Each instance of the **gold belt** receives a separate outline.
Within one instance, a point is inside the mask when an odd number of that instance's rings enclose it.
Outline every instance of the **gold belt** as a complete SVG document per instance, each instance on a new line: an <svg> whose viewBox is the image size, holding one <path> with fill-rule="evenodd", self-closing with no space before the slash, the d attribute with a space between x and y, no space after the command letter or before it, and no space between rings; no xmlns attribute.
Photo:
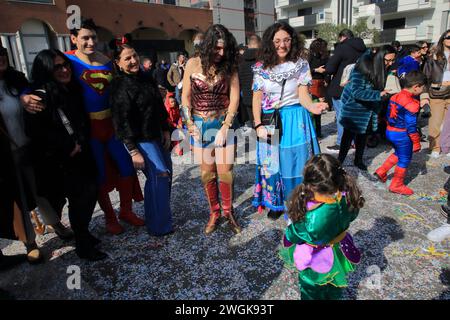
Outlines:
<svg viewBox="0 0 450 320"><path fill-rule="evenodd" d="M342 241L345 237L347 233L347 230L340 234L335 238L328 243L329 244L323 245L316 245L308 243L307 244L312 247L319 248L319 247L332 246Z"/></svg>
<svg viewBox="0 0 450 320"><path fill-rule="evenodd" d="M102 120L113 117L112 116L111 109L107 109L102 111L97 112L93 112L89 113L89 116L91 120Z"/></svg>

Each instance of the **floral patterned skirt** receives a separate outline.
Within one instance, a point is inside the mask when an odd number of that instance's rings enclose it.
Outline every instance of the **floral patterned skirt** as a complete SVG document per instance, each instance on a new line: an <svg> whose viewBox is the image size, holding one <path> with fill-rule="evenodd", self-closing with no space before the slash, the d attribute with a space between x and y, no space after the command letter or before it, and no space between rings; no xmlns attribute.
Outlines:
<svg viewBox="0 0 450 320"><path fill-rule="evenodd" d="M298 105L285 106L280 109L280 114L282 122L282 136L279 143L274 142L270 144L260 139L257 144L257 156L256 179L254 193L253 206L257 207L262 206L274 211L282 211L286 210L286 205L290 195L297 185L301 184L303 180L303 170L306 163L312 156L320 153L320 149L310 114L308 110L297 104ZM263 113L268 112L263 109Z"/></svg>

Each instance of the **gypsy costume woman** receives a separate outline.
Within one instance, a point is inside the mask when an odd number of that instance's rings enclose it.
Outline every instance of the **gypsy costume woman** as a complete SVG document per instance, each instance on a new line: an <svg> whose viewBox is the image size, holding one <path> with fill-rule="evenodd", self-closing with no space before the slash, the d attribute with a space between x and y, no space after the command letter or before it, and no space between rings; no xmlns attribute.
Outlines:
<svg viewBox="0 0 450 320"><path fill-rule="evenodd" d="M253 205L261 210L265 207L273 211L285 211L286 203L293 189L303 181L303 168L307 161L313 156L321 152L317 141L316 135L309 111L299 104L298 86L308 86L312 80L308 62L300 58L296 63L292 62L286 62L278 65L271 69L265 69L261 62L256 63L254 69L253 91L263 91L263 96L261 108L262 115L275 112L278 107L281 120L281 138L278 143L259 140L257 144L257 157L256 180L254 194ZM281 97L283 82L284 86L283 97Z"/></svg>
<svg viewBox="0 0 450 320"><path fill-rule="evenodd" d="M350 210L347 201L345 193L338 192L334 197L326 197L316 194L313 201L308 202L306 215L304 220L296 222L288 226L284 238L284 245L280 252L280 256L288 266L298 269L299 273L298 277L302 300L319 299L337 299L341 297L343 287L347 287L348 283L346 278L347 274L355 269L354 265L360 262L361 254L354 244L351 236L347 231L351 222L357 217L360 209Z"/></svg>

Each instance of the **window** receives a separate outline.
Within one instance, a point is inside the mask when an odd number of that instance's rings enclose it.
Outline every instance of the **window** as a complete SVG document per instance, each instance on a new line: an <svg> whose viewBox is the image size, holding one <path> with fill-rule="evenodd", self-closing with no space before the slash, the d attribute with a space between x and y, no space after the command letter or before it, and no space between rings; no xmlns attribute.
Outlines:
<svg viewBox="0 0 450 320"><path fill-rule="evenodd" d="M383 30L390 29L398 29L405 28L406 24L406 18L399 18L401 19L385 20L383 23Z"/></svg>
<svg viewBox="0 0 450 320"><path fill-rule="evenodd" d="M301 9L298 10L298 15L299 17L308 15L312 15L312 7L309 8Z"/></svg>

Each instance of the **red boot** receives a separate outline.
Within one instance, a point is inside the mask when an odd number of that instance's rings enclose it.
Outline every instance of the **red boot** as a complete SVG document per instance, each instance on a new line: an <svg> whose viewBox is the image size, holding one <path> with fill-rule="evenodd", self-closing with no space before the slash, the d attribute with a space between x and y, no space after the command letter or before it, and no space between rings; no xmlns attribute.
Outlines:
<svg viewBox="0 0 450 320"><path fill-rule="evenodd" d="M106 228L107 232L111 234L116 235L123 233L124 231L123 227L119 223L118 221L110 200L108 191L101 187L99 193L98 198L98 202L105 215Z"/></svg>
<svg viewBox="0 0 450 320"><path fill-rule="evenodd" d="M222 199L222 205L223 213L224 217L228 219L230 227L235 234L241 233L241 228L235 219L234 215L233 204L233 175L231 171L230 172L219 174L219 187Z"/></svg>
<svg viewBox="0 0 450 320"><path fill-rule="evenodd" d="M387 180L387 174L391 168L397 164L398 162L398 158L395 154L391 154L386 160L381 167L380 167L376 170L374 174L381 182L385 183Z"/></svg>
<svg viewBox="0 0 450 320"><path fill-rule="evenodd" d="M389 188L391 192L400 194L405 195L410 195L414 194L413 190L412 190L404 185L404 177L405 179L407 169L406 168L402 168L397 166L394 173L394 177Z"/></svg>
<svg viewBox="0 0 450 320"><path fill-rule="evenodd" d="M126 178L121 177L118 182L118 189L120 197L120 210L119 219L126 222L131 225L136 226L145 226L145 221L137 216L132 210L133 187L135 176L130 177L124 177Z"/></svg>
<svg viewBox="0 0 450 320"><path fill-rule="evenodd" d="M218 196L217 176L216 172L202 172L202 181L208 201L210 209L210 217L208 222L205 228L205 234L209 234L215 231L221 214L219 201Z"/></svg>

